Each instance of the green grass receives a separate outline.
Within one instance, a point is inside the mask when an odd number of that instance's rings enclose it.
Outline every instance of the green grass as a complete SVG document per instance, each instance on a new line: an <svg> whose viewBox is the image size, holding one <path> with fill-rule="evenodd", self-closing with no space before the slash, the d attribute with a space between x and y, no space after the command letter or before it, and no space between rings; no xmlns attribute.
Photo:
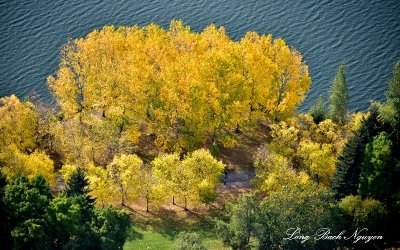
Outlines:
<svg viewBox="0 0 400 250"><path fill-rule="evenodd" d="M174 250L174 239L151 230L144 230L138 227L133 227L134 231L135 231L127 241L124 246L124 250ZM206 238L202 240L205 247L210 250L229 249L223 247L221 240L213 238Z"/></svg>
<svg viewBox="0 0 400 250"><path fill-rule="evenodd" d="M124 249L127 250L151 250L166 249L164 250L174 249L173 246L173 240L166 236L156 232L149 230L144 230L140 228L136 227L134 227L135 232L133 237L128 238L126 244L125 242Z"/></svg>

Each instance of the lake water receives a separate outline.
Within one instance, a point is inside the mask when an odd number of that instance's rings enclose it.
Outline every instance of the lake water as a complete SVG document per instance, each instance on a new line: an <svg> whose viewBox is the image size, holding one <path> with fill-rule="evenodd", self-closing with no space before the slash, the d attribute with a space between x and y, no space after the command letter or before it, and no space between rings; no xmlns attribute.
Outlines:
<svg viewBox="0 0 400 250"><path fill-rule="evenodd" d="M46 77L55 73L59 60L59 49L71 38L82 37L94 29L99 29L106 25L146 25L153 22L167 28L171 20L180 19L195 31L200 31L211 23L224 26L232 39L239 40L248 30L266 34L272 33L274 37L280 37L303 54L304 60L308 66L313 83L307 98L300 110L305 110L320 95L328 96L329 87L334 77L339 64L345 62L347 66L347 77L350 93L350 110L355 111L366 111L371 99L383 101L387 85L387 81L391 76L394 63L400 59L400 0L374 1L344 0L335 1L327 0L300 1L292 0L269 1L245 0L142 1L125 1L119 0L107 1L85 0L40 0L34 1L0 0L0 96L15 94L21 98L34 95L40 101L50 104L55 103L46 85Z"/></svg>

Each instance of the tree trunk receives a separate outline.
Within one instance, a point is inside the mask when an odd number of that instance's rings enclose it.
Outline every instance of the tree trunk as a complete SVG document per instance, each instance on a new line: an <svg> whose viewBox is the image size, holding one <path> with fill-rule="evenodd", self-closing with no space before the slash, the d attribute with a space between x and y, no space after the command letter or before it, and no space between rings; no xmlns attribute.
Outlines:
<svg viewBox="0 0 400 250"><path fill-rule="evenodd" d="M235 130L235 133L240 134L241 132L240 126L238 123Z"/></svg>

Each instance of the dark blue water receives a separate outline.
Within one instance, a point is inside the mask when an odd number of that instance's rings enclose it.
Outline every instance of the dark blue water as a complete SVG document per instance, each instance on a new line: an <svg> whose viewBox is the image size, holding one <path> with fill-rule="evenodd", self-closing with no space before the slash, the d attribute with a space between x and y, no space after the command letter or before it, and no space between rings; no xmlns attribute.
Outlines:
<svg viewBox="0 0 400 250"><path fill-rule="evenodd" d="M327 97L330 84L340 63L345 62L347 66L347 76L351 99L350 109L354 111L366 110L371 99L383 101L387 86L386 82L390 78L395 61L400 59L400 0L384 0L369 1L347 0L333 1L329 0L299 1L292 0L268 1L225 0L173 1L125 1L119 0L107 1L85 0L46 0L34 1L0 0L0 96L16 93L20 98L35 95L39 100L50 104L54 102L46 84L46 77L55 73L59 60L59 49L71 38L83 37L93 29L99 29L105 25L146 25L153 22L167 28L171 19L181 19L195 31L200 31L211 23L224 26L232 39L238 40L248 31L255 31L284 38L288 44L301 52L309 69L313 84L306 101L301 109L305 109L321 94Z"/></svg>

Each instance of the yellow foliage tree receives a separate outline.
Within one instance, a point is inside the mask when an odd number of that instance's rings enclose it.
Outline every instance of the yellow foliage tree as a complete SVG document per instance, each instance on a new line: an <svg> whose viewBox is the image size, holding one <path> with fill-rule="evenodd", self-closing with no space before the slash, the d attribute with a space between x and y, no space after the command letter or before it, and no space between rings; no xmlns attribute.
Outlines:
<svg viewBox="0 0 400 250"><path fill-rule="evenodd" d="M329 187L335 168L335 161L341 153L351 129L346 125L342 126L335 123L331 120L327 119L317 124L315 124L311 116L307 114L292 117L286 121L270 124L271 134L272 140L266 146L266 150L270 155L263 158L268 159L270 163L260 164L260 166L272 165L283 166L290 166L291 170L283 170L290 175L290 171L294 171L293 173L304 171L318 183ZM262 181L273 183L274 175L268 175L258 174ZM271 172L269 171L263 171L258 168L258 172Z"/></svg>
<svg viewBox="0 0 400 250"><path fill-rule="evenodd" d="M178 188L180 179L179 179L174 176L179 176L180 165L181 165L179 154L175 153L173 154L162 154L157 157L151 162L152 170L152 175L155 180L155 184L154 191L159 201L165 201L167 198L172 196L172 203L175 204L175 195L179 192Z"/></svg>
<svg viewBox="0 0 400 250"><path fill-rule="evenodd" d="M309 183L310 179L308 174L303 171L297 172L293 167L290 161L285 157L278 154L273 151L269 151L266 147L261 147L257 153L256 158L255 164L256 176L254 182L258 188L262 191L267 192L275 192L282 191L283 188L288 185L298 184L305 185Z"/></svg>
<svg viewBox="0 0 400 250"><path fill-rule="evenodd" d="M35 135L37 123L37 117L34 111L34 105L29 102L20 102L18 98L14 95L11 96L0 98L0 146L3 150L11 145L15 145L17 149L23 152L31 152L36 148L35 141Z"/></svg>
<svg viewBox="0 0 400 250"><path fill-rule="evenodd" d="M14 177L19 174L23 174L29 178L33 178L38 175L42 175L51 186L55 186L56 182L56 175L54 171L54 164L52 160L43 152L36 150L30 154L23 153L13 145L8 148L9 149L0 153L0 157L2 164L2 170L10 180Z"/></svg>
<svg viewBox="0 0 400 250"><path fill-rule="evenodd" d="M114 188L119 191L119 195L122 206L126 206L130 202L134 201L139 197L138 188L140 182L139 175L141 168L143 164L142 160L136 155L127 155L123 154L114 157L113 161L106 167L107 176L113 183Z"/></svg>
<svg viewBox="0 0 400 250"><path fill-rule="evenodd" d="M331 179L336 170L335 165L336 156L333 151L331 144L321 144L316 142L308 141L301 141L299 147L298 155L303 159L304 166L311 176L315 176L317 183L322 185L329 186L331 181Z"/></svg>
<svg viewBox="0 0 400 250"><path fill-rule="evenodd" d="M203 203L209 203L213 202L216 196L215 187L219 184L225 165L213 157L208 150L200 149L188 154L181 162L178 154L171 154L161 155L152 161L152 166L153 176L156 182L155 192L162 195L159 197L164 197L173 196L173 204L175 204L175 198L176 198L183 202L185 210L187 209L188 201L194 204Z"/></svg>
<svg viewBox="0 0 400 250"><path fill-rule="evenodd" d="M35 108L33 104L29 102L22 102L14 95L0 98L0 166L8 178L12 178L18 174L23 174L30 178L39 174L43 175L50 184L55 185L56 179L54 171L53 161L43 152L36 149L37 124L38 118L35 112Z"/></svg>
<svg viewBox="0 0 400 250"><path fill-rule="evenodd" d="M89 181L89 189L91 190L90 195L96 198L96 205L103 207L109 205L116 207L121 206L121 199L122 199L120 190L115 186L115 182L109 177L107 172L104 168L90 164L86 170L87 177Z"/></svg>
<svg viewBox="0 0 400 250"><path fill-rule="evenodd" d="M190 151L210 141L220 141L226 146L235 146L235 132L260 120L282 120L291 116L298 105L302 102L311 82L307 68L298 52L288 47L282 39L273 40L271 35L262 36L250 31L240 42L232 41L226 34L224 28L218 28L213 25L206 27L203 32L195 33L178 21L172 21L167 31L153 24L140 28L136 26L115 28L107 26L100 30L93 31L84 38L71 40L62 51L61 62L56 76L49 77L48 82L62 110L66 120L77 117L83 128L87 130L93 129L85 117L95 114L102 120L107 120L117 132L120 141L135 143L143 132L156 135L155 144L166 151Z"/></svg>
<svg viewBox="0 0 400 250"><path fill-rule="evenodd" d="M73 173L77 171L78 167L74 165L66 164L64 165L63 165L60 171L61 174L63 179L64 183L68 183Z"/></svg>

